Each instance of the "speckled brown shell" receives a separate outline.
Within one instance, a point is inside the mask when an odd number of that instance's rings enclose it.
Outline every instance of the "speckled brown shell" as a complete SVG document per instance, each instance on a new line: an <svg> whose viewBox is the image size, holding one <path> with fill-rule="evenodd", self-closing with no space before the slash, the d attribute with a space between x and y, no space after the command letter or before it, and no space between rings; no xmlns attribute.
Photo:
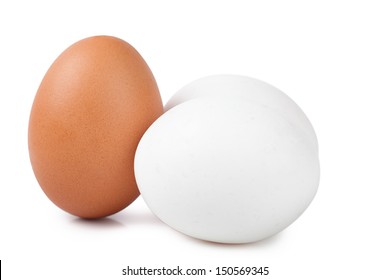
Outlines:
<svg viewBox="0 0 390 280"><path fill-rule="evenodd" d="M137 51L125 41L110 36L96 36L79 41L64 51L55 61L47 72L37 92L31 111L28 135L28 140L31 163L37 179L44 192L57 206L70 213L85 218L98 218L113 214L125 208L138 197L139 193L134 176L133 162L136 148L141 137L146 130L163 112L162 102L154 77L146 63Z"/></svg>

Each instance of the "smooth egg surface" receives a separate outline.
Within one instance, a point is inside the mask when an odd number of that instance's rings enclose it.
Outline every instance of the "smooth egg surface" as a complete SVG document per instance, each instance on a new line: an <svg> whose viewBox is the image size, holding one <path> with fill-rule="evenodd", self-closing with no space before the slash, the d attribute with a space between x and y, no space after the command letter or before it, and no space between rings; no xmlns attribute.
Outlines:
<svg viewBox="0 0 390 280"><path fill-rule="evenodd" d="M299 217L310 204L316 193L319 182L319 165L318 152L311 139L298 127L290 123L272 109L239 99L224 99L217 97L193 99L179 104L162 115L145 133L138 146L135 159L135 174L142 195L149 208L164 222L176 230L193 237L209 241L224 243L245 243L257 241L268 237L284 229Z"/></svg>
<svg viewBox="0 0 390 280"><path fill-rule="evenodd" d="M140 195L135 180L133 166L135 151L139 141L145 131L163 112L162 102L156 82L150 69L139 53L128 43L118 38L107 36L95 36L79 41L68 48L54 61L41 82L32 107L29 124L28 139L30 158L35 175L43 191L57 206L74 215L85 218L98 218L113 214L125 208Z"/></svg>
<svg viewBox="0 0 390 280"><path fill-rule="evenodd" d="M294 125L301 129L312 141L318 150L318 141L313 127L306 115L298 105L287 95L277 88L267 83L257 79L245 76L235 75L211 75L199 79L192 82L185 86L172 96L165 106L166 111L177 105L192 99L214 97L218 97L222 99L231 98L257 104L264 107L272 109Z"/></svg>

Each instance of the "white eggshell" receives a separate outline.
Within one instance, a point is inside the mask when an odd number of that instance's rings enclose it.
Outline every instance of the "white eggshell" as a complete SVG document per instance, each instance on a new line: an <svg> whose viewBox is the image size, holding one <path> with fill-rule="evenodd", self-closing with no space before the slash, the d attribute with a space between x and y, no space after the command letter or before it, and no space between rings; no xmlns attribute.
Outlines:
<svg viewBox="0 0 390 280"><path fill-rule="evenodd" d="M217 97L198 98L184 102L172 108L159 118L147 131L142 138L137 149L135 159L135 172L137 183L143 198L152 211L164 222L173 228L187 235L204 240L225 243L244 243L257 241L277 233L289 225L302 214L314 197L319 183L319 164L317 147L312 138L300 127L272 108L238 98L225 98Z"/></svg>
<svg viewBox="0 0 390 280"><path fill-rule="evenodd" d="M287 120L305 131L318 148L316 134L310 122L304 113L292 99L275 87L267 83L250 77L235 75L213 75L201 78L187 85L177 92L167 103L164 110L166 111L183 102L196 98L202 98L216 96L223 98L237 98L273 109Z"/></svg>

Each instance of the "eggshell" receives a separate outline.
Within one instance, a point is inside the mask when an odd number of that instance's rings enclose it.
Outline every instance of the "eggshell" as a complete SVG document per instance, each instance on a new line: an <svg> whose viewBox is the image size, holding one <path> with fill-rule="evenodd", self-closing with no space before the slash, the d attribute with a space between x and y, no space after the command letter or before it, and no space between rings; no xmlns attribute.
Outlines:
<svg viewBox="0 0 390 280"><path fill-rule="evenodd" d="M28 135L28 140L31 163L36 177L44 192L57 206L70 213L85 218L98 218L113 214L125 208L138 197L139 193L135 180L133 166L135 151L141 136L154 120L162 114L163 110L161 98L153 75L143 58L133 47L124 41L114 37L104 36L96 36L79 41L68 48L55 60L45 75L37 92L31 111Z"/></svg>
<svg viewBox="0 0 390 280"><path fill-rule="evenodd" d="M317 146L313 144L313 139L300 127L272 108L239 97L227 98L220 96L211 96L207 98L195 98L181 103L170 109L151 125L142 138L138 146L135 159L135 174L142 196L149 207L163 222L186 235L209 241L225 243L245 243L257 241L268 237L282 230L292 223L304 212L315 196L319 182L319 162Z"/></svg>
<svg viewBox="0 0 390 280"><path fill-rule="evenodd" d="M165 106L166 111L177 105L189 100L200 98L219 97L224 99L231 98L243 100L270 108L304 131L318 149L318 141L313 127L309 120L299 106L288 96L280 90L273 86L267 83L257 79L245 76L235 75L211 75L199 79L192 82L185 86L172 96Z"/></svg>

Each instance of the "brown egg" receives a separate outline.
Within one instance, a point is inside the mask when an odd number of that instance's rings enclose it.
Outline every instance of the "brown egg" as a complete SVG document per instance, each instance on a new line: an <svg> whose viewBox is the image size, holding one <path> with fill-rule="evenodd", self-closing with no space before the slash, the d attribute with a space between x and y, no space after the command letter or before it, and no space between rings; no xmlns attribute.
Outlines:
<svg viewBox="0 0 390 280"><path fill-rule="evenodd" d="M28 141L31 163L36 177L41 187L46 194L57 206L74 215L85 218L98 218L113 214L125 208L140 195L135 181L133 163L136 148L141 137L146 130L163 112L162 101L154 77L146 63L137 51L125 41L110 36L96 36L79 41L68 48L56 59L47 72L37 92L32 108L29 125Z"/></svg>

